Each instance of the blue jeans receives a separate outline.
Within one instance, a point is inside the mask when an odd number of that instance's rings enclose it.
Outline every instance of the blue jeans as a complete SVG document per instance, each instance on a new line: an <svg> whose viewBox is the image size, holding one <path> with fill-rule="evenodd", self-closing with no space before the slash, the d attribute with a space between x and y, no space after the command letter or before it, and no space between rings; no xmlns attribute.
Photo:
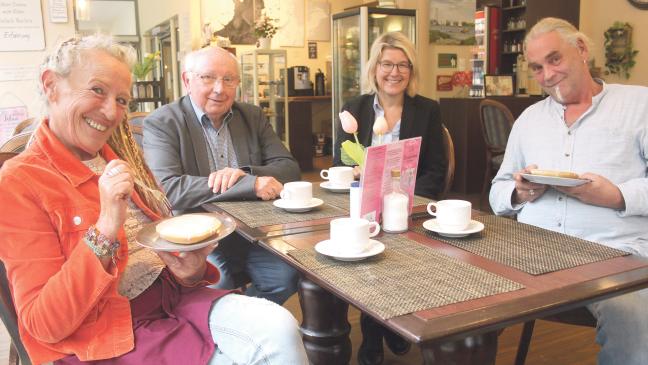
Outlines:
<svg viewBox="0 0 648 365"><path fill-rule="evenodd" d="M597 333L596 340L601 347L598 357L598 365L643 365L648 364L648 288L594 303L587 307L597 319Z"/></svg>
<svg viewBox="0 0 648 365"><path fill-rule="evenodd" d="M238 279L245 273L251 280L251 285L246 290L245 294L249 296L264 298L281 305L297 290L298 276L297 271L270 252L256 244L252 244L235 232L220 242L218 247L208 256L208 261L213 264L219 269L221 276L220 281L212 287L223 289L232 289L243 285Z"/></svg>
<svg viewBox="0 0 648 365"><path fill-rule="evenodd" d="M217 349L208 365L252 364L257 365L292 365L309 364L305 351L296 320L285 308L264 299L248 297L235 294L229 294L215 301L209 314L209 326L214 341L217 345Z"/></svg>

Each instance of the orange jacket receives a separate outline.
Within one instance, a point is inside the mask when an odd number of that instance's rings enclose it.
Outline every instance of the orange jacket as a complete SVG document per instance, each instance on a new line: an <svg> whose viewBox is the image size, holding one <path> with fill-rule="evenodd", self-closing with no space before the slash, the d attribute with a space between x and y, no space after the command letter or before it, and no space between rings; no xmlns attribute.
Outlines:
<svg viewBox="0 0 648 365"><path fill-rule="evenodd" d="M45 121L35 132L34 140L27 150L4 164L0 176L0 258L5 264L18 316L18 322L21 338L32 361L37 364L53 361L74 353L82 361L112 358L128 352L135 347L129 300L118 293L119 276L126 267L128 249L123 228L117 237L121 243L117 269L107 273L98 259L83 241L83 236L91 224L97 223L100 208L99 201L98 177L71 153L53 134ZM138 195L134 193L131 198L151 219L159 219L157 215L146 207ZM209 264L204 280L215 283L218 279L218 271ZM101 152L107 162L118 157L106 144Z"/></svg>

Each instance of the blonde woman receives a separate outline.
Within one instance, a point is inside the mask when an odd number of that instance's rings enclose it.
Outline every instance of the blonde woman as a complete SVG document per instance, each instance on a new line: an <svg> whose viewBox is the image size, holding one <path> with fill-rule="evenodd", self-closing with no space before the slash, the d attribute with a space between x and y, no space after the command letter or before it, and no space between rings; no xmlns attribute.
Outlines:
<svg viewBox="0 0 648 365"><path fill-rule="evenodd" d="M435 199L443 188L443 183L446 171L446 160L443 147L443 138L439 104L435 101L417 94L419 69L414 46L406 36L399 32L390 32L382 35L375 40L372 46L364 77L368 88L364 94L348 102L342 109L351 113L358 122L358 139L365 147L415 137L422 137L422 142L416 179L415 194ZM340 156L341 144L347 140L355 141L353 135L345 132L338 120L335 145L336 151L334 165L343 165ZM373 132L374 122L380 117L384 117L387 124L387 132L381 136Z"/></svg>

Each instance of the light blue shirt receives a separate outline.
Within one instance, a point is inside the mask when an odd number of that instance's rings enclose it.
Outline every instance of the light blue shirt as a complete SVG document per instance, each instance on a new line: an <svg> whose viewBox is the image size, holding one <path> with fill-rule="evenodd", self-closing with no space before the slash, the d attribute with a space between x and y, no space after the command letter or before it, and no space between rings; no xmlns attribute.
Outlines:
<svg viewBox="0 0 648 365"><path fill-rule="evenodd" d="M372 140L371 145L374 146L394 142L399 140L401 121L400 119L394 126L391 131L383 135L381 140L379 135L372 132ZM374 122L379 117L384 117L384 110L379 103L378 97L379 96L375 95L373 105L375 116Z"/></svg>
<svg viewBox="0 0 648 365"><path fill-rule="evenodd" d="M213 123L199 106L197 106L189 95L192 106L197 118L201 125L207 144L209 162L211 171L217 171L227 167L238 168L238 163L236 155L229 130L229 123L233 115L231 109L225 117L219 129L214 128Z"/></svg>
<svg viewBox="0 0 648 365"><path fill-rule="evenodd" d="M564 119L564 107L550 97L531 106L517 119L511 132L502 165L493 182L490 194L490 202L495 214L518 214L518 221L596 242L648 257L648 88L639 86L603 84L603 90L593 98L591 107L570 127L566 126ZM590 172L607 178L619 188L625 201L625 210L621 211L586 204L550 188L537 200L513 207L511 199L515 184L512 178L512 174L534 163L541 169L571 171L579 174Z"/></svg>

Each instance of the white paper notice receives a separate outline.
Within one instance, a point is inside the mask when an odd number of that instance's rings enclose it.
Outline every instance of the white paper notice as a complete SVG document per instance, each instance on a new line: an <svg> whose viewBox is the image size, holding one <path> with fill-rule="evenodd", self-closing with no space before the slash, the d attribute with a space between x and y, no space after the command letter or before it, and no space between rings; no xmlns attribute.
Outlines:
<svg viewBox="0 0 648 365"><path fill-rule="evenodd" d="M52 23L67 23L68 21L67 4L67 0L49 0L48 5L49 3L49 18Z"/></svg>
<svg viewBox="0 0 648 365"><path fill-rule="evenodd" d="M23 106L18 107L0 108L0 143L4 143L8 139L10 138L12 134L14 129L18 123L27 118L28 114L27 112L27 108Z"/></svg>
<svg viewBox="0 0 648 365"><path fill-rule="evenodd" d="M30 0L0 0L0 51L32 51L45 49L45 44L41 6L40 1Z"/></svg>

